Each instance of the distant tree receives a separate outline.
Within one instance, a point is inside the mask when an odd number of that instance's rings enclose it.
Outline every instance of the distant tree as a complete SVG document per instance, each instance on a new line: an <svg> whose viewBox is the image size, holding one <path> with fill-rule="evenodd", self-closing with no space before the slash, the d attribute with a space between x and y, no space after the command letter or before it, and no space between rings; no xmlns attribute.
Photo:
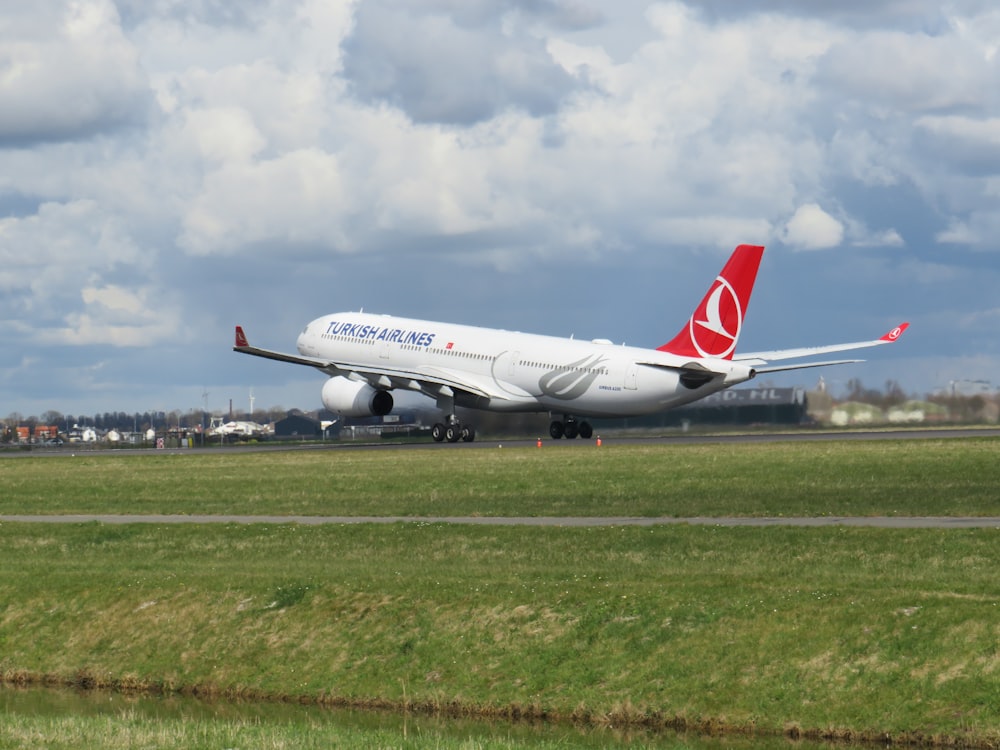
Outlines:
<svg viewBox="0 0 1000 750"><path fill-rule="evenodd" d="M877 390L873 389L867 389L859 378L853 378L847 381L847 393L846 400L851 401L872 404L881 404L883 394Z"/></svg>
<svg viewBox="0 0 1000 750"><path fill-rule="evenodd" d="M949 421L960 422L976 422L989 421L994 418L997 411L996 402L981 395L966 396L951 394L934 394L927 399L931 402L947 408Z"/></svg>
<svg viewBox="0 0 1000 750"><path fill-rule="evenodd" d="M885 392L883 396L882 403L883 407L887 409L905 403L908 399L907 395L903 390L899 383L895 379L886 380L885 388Z"/></svg>
<svg viewBox="0 0 1000 750"><path fill-rule="evenodd" d="M61 425L63 422L63 414L54 410L50 410L42 413L42 421L44 425Z"/></svg>

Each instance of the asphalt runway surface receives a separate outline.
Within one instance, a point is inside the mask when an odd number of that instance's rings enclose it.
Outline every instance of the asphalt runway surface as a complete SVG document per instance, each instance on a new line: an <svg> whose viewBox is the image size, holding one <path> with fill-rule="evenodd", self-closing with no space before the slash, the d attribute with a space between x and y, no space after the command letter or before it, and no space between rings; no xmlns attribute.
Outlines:
<svg viewBox="0 0 1000 750"><path fill-rule="evenodd" d="M759 527L776 526L827 527L836 526L907 529L924 528L1000 528L1000 517L846 517L840 516L802 517L480 517L335 516L157 515L73 514L69 515L0 515L0 522L42 523L171 524L299 524L306 525L432 523L498 526L597 527L676 525L711 525L723 527ZM637 436L612 436L604 439L604 445L661 445L750 443L769 443L787 441L895 440L955 439L1000 436L1000 429L990 428L892 430L726 434L704 435L681 434L657 437ZM334 451L445 450L535 446L537 441L522 439L449 444L383 441L376 443L347 441L324 444L235 446L224 450L244 452L316 450ZM76 453L98 455L153 454L151 449L92 451L76 445L9 453L13 456L56 456ZM543 440L543 447L563 449L581 448L593 450L596 440L548 440ZM156 454L220 454L220 447L156 450Z"/></svg>
<svg viewBox="0 0 1000 750"><path fill-rule="evenodd" d="M694 434L678 432L666 435L642 435L614 434L602 437L598 435L591 439L553 440L546 436L541 438L543 447L555 449L593 448L599 438L604 446L623 445L667 445L845 441L872 441L950 439L985 437L1000 437L1000 428L948 428L936 429L916 428L854 431L838 431L804 430L784 432L751 432L732 434ZM419 442L396 440L342 440L326 443L319 442L285 443L270 445L265 443L219 447L170 448L159 450L148 448L117 448L113 450L81 444L68 444L58 447L38 446L29 450L11 449L0 451L0 458L17 458L78 455L179 455L218 454L222 451L236 451L245 453L283 451L334 451L439 450L467 450L524 447L535 447L538 439L480 439L471 443L435 443L429 438Z"/></svg>

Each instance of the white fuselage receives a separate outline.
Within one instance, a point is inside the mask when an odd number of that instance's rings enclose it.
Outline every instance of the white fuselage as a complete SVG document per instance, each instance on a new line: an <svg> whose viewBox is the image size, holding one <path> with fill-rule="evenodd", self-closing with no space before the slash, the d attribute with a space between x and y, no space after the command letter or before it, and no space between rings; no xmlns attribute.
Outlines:
<svg viewBox="0 0 1000 750"><path fill-rule="evenodd" d="M362 313L342 313L323 316L309 323L298 338L297 347L302 356L332 360L347 367L372 368L451 378L468 384L480 395L456 397L457 404L491 411L554 412L593 417L622 417L649 414L692 401L753 377L752 369L724 360L681 357L655 350L617 345L604 341L586 341ZM696 387L683 384L681 374L707 365L715 374ZM406 387L394 379L390 388Z"/></svg>

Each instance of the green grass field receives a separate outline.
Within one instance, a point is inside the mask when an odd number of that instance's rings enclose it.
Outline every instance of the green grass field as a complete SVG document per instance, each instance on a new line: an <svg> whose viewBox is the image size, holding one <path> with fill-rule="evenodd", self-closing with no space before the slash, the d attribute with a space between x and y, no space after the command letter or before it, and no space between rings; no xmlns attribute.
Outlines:
<svg viewBox="0 0 1000 750"><path fill-rule="evenodd" d="M1000 515L1000 440L971 438L959 440L896 441L650 446L559 447L518 449L362 451L350 450L262 453L224 451L209 455L137 455L91 454L33 459L0 459L0 514L68 513L241 514L432 516L657 516Z"/></svg>
<svg viewBox="0 0 1000 750"><path fill-rule="evenodd" d="M351 705L375 705L486 716L539 715L594 724L631 722L702 730L930 741L996 747L1000 741L1000 531L688 526L573 528L451 526L433 523L338 525L48 525L0 524L0 670L8 682L50 681ZM0 461L0 513L262 513L395 515L1000 515L997 440L945 441L496 450L296 453L193 456L94 456Z"/></svg>

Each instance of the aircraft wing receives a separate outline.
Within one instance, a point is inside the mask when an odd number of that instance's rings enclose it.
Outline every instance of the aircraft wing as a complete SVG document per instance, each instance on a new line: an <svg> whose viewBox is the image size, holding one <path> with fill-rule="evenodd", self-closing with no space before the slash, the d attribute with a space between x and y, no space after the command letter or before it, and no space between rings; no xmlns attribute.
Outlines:
<svg viewBox="0 0 1000 750"><path fill-rule="evenodd" d="M333 364L326 360L295 355L250 346L247 338L241 326L236 326L234 351L279 361L311 366L323 370Z"/></svg>
<svg viewBox="0 0 1000 750"><path fill-rule="evenodd" d="M910 325L905 321L881 337L875 340L822 346L738 354L733 357L733 361L754 367L757 373L764 373L831 365L855 363L864 360L850 359L771 366L772 362L819 355L842 351L848 351L894 343Z"/></svg>
<svg viewBox="0 0 1000 750"><path fill-rule="evenodd" d="M285 353L251 346L241 326L236 326L234 351L273 360L313 367L331 376L342 376L354 380L366 380L373 388L396 388L423 392L432 397L442 394L442 389L446 388L496 400L510 400L510 394L503 393L482 379L472 379L462 374L439 368L428 368L422 371L388 367L379 367Z"/></svg>

